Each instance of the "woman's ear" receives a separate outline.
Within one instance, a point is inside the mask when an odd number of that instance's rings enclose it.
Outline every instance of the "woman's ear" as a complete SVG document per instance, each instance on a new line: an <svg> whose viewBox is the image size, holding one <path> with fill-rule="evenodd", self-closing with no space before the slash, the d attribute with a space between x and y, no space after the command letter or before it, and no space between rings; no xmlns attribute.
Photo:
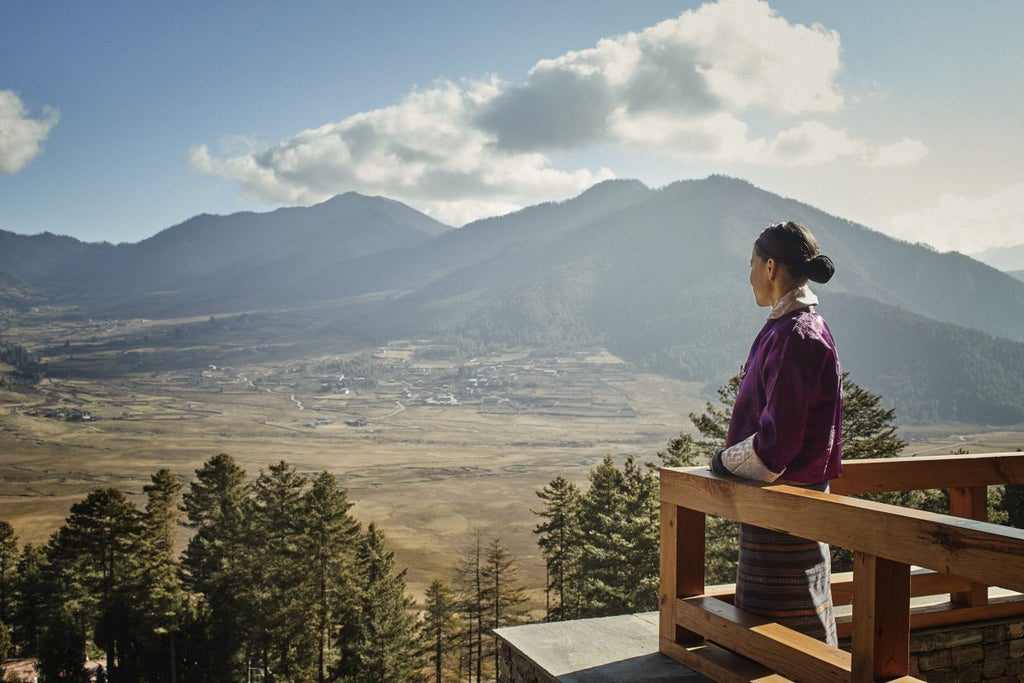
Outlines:
<svg viewBox="0 0 1024 683"><path fill-rule="evenodd" d="M766 261L766 275L770 281L774 281L775 277L777 273L777 261L773 258L768 258Z"/></svg>

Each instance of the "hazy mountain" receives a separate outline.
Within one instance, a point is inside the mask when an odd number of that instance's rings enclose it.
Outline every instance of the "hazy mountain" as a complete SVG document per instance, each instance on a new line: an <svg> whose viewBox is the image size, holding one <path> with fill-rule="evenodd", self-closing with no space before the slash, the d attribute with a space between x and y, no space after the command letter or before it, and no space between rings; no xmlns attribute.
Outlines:
<svg viewBox="0 0 1024 683"><path fill-rule="evenodd" d="M1024 244L1020 244L1012 247L996 247L987 249L981 252L976 253L969 255L973 258L1000 270L1010 273L1024 271Z"/></svg>
<svg viewBox="0 0 1024 683"><path fill-rule="evenodd" d="M112 313L151 317L208 314L347 300L357 295L378 294L319 322L315 335L362 335L368 341L417 335L439 336L468 350L485 345L525 344L563 349L602 343L641 369L720 384L737 371L767 311L755 307L747 280L752 242L763 225L788 218L809 225L839 270L831 283L816 288L839 343L844 366L858 383L884 394L906 420L1024 422L1024 283L976 260L905 243L735 179L713 177L652 190L635 181L604 182L569 201L539 205L451 230L397 202L348 193L315 207L219 217L202 215L135 245L88 245L50 235L25 238L1 234L0 268L32 287Z"/></svg>
<svg viewBox="0 0 1024 683"><path fill-rule="evenodd" d="M238 300L264 293L274 294L289 282L376 252L420 244L450 228L398 202L348 193L309 208L284 208L262 214L246 212L225 216L199 215L136 244L85 245L69 238L50 238L26 251L48 253L47 246L56 239L64 240L45 267L32 272L28 267L8 271L49 290L61 299L84 300L95 306L129 305L141 296L160 293L162 299L179 297L195 308L213 304L221 310L236 310Z"/></svg>

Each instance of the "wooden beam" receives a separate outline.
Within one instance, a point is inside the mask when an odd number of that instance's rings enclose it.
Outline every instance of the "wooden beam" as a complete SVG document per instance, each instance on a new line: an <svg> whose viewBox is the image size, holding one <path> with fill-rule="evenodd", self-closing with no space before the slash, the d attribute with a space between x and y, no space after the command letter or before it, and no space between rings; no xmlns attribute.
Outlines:
<svg viewBox="0 0 1024 683"><path fill-rule="evenodd" d="M937 595L969 590L972 584L970 580L963 577L947 574L938 573L924 568L913 568L911 572L911 597L917 597ZM847 605L852 603L853 591L853 572L848 572L832 574L831 581L832 596L834 605Z"/></svg>
<svg viewBox="0 0 1024 683"><path fill-rule="evenodd" d="M661 639L660 651L687 666L691 669L719 683L789 683L790 680L751 660L711 643L702 643L698 645L686 646Z"/></svg>
<svg viewBox="0 0 1024 683"><path fill-rule="evenodd" d="M704 588L705 514L664 502L661 507L660 549L659 624L660 637L680 643L693 643L702 640L698 634L685 631L678 627L672 610L677 598L703 594Z"/></svg>
<svg viewBox="0 0 1024 683"><path fill-rule="evenodd" d="M699 596L679 600L676 607L676 618L684 628L702 633L707 640L727 645L730 650L760 663L788 678L805 681L849 681L851 674L851 658L849 653L830 646L810 636L800 633L714 598Z"/></svg>
<svg viewBox="0 0 1024 683"><path fill-rule="evenodd" d="M958 486L949 488L950 504L950 515L976 520L987 521L988 512L987 503L988 490L987 486ZM953 603L962 606L981 606L987 603L988 591L988 586L980 582L972 582L969 588L955 592L951 592L950 598Z"/></svg>
<svg viewBox="0 0 1024 683"><path fill-rule="evenodd" d="M909 656L910 612L909 608L910 582L909 566L857 551L854 555L854 583L852 653L854 683L858 683L907 675L909 671Z"/></svg>
<svg viewBox="0 0 1024 683"><path fill-rule="evenodd" d="M983 486L1024 483L1024 455L1017 453L932 456L853 460L843 461L843 474L830 484L831 492L846 495L939 488Z"/></svg>
<svg viewBox="0 0 1024 683"><path fill-rule="evenodd" d="M1024 573L1019 570L1024 540L1024 530L905 508L783 485L762 485L735 478L716 475L706 468L664 468L661 474L662 501L729 518L747 522L889 559L907 565L918 565L943 573L962 575L987 584L1024 592Z"/></svg>

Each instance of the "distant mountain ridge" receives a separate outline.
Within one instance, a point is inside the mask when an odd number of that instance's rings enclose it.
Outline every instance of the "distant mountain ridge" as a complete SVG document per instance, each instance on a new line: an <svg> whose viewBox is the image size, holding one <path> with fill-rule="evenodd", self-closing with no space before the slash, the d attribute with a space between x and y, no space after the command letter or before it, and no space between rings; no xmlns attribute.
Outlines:
<svg viewBox="0 0 1024 683"><path fill-rule="evenodd" d="M971 257L998 269L1011 274L1024 271L1024 243L1008 247L993 247L980 252L970 254Z"/></svg>
<svg viewBox="0 0 1024 683"><path fill-rule="evenodd" d="M92 245L50 235L28 238L0 232L0 270L38 292L106 314L164 317L229 313L380 295L322 321L316 335L362 334L368 342L425 334L468 347L519 344L564 349L601 344L642 369L719 384L737 371L766 312L755 307L747 280L751 244L763 225L788 218L808 225L839 269L831 284L815 288L838 341L844 365L858 383L882 394L898 408L901 420L1024 423L1024 282L963 255L939 253L900 241L733 178L714 176L651 189L634 180L606 181L567 201L547 203L451 229L397 202L348 193L314 207L218 217L198 216L135 245Z"/></svg>

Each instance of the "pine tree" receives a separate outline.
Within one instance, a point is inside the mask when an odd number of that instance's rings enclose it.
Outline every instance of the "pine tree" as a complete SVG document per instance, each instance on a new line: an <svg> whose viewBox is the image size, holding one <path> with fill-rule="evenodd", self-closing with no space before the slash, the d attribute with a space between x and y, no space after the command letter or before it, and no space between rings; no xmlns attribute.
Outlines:
<svg viewBox="0 0 1024 683"><path fill-rule="evenodd" d="M134 597L130 588L135 585L134 555L138 544L140 521L138 511L120 491L111 488L94 491L82 501L73 505L65 524L56 532L47 549L48 563L52 569L58 592L52 599L57 601L56 605L51 604L50 619L51 636L54 628L78 639L91 634L97 645L106 653L108 677L112 682L137 679L130 653L135 646L133 635L128 628L130 607ZM71 646L84 648L84 642Z"/></svg>
<svg viewBox="0 0 1024 683"><path fill-rule="evenodd" d="M1024 484L1012 484L1004 486L1001 498L1000 506L1007 517L1006 524L1016 528L1024 528Z"/></svg>
<svg viewBox="0 0 1024 683"><path fill-rule="evenodd" d="M322 683L328 679L328 666L330 658L329 641L335 623L354 621L358 607L356 599L358 588L355 564L355 556L361 533L360 525L349 513L350 505L346 492L340 487L334 475L324 472L314 479L310 488L302 500L302 516L303 532L300 538L300 554L308 569L303 578L303 600L306 605L305 612L311 616L310 624L315 630L317 680Z"/></svg>
<svg viewBox="0 0 1024 683"><path fill-rule="evenodd" d="M140 643L137 653L141 675L148 681L178 681L179 655L177 648L187 610L187 596L179 579L179 568L175 550L175 536L180 514L181 484L168 469L162 469L151 476L151 483L144 487L147 501L142 517L142 532L136 560L139 565L139 578L136 598L133 604L133 619Z"/></svg>
<svg viewBox="0 0 1024 683"><path fill-rule="evenodd" d="M396 571L393 552L388 549L382 532L371 522L359 547L356 562L362 573L358 621L354 626L353 649L341 663L349 680L359 683L389 683L393 681L418 681L420 668L415 649L415 614L410 610L414 603L405 594L405 570Z"/></svg>
<svg viewBox="0 0 1024 683"><path fill-rule="evenodd" d="M13 586L15 578L15 567L18 555L17 537L12 526L6 521L0 521L0 623L10 625L13 619L13 603L14 593Z"/></svg>
<svg viewBox="0 0 1024 683"><path fill-rule="evenodd" d="M456 613L457 603L453 590L442 579L434 579L426 590L422 624L420 628L421 648L426 660L432 665L435 683L444 683L443 669L459 633L459 621Z"/></svg>
<svg viewBox="0 0 1024 683"><path fill-rule="evenodd" d="M535 513L546 519L535 527L534 533L539 535L538 544L545 561L547 578L545 588L547 599L546 617L548 621L571 619L578 616L580 608L579 591L573 589L579 585L580 560L579 537L579 519L581 495L577 486L559 475L536 495L545 502L545 509ZM551 604L551 595L555 597L555 605Z"/></svg>
<svg viewBox="0 0 1024 683"><path fill-rule="evenodd" d="M626 613L626 549L628 542L625 537L624 510L624 477L609 455L589 473L590 486L581 499L580 527L581 533L581 589L584 599L583 616L603 616Z"/></svg>
<svg viewBox="0 0 1024 683"><path fill-rule="evenodd" d="M14 587L14 612L12 625L14 629L13 637L16 650L27 655L32 655L41 651L41 641L44 624L44 613L50 588L46 582L46 555L43 548L26 543L16 564Z"/></svg>
<svg viewBox="0 0 1024 683"><path fill-rule="evenodd" d="M631 455L624 464L623 473L622 523L625 548L623 607L627 613L638 613L657 609L659 580L660 516L660 494L658 477L648 468L641 467Z"/></svg>
<svg viewBox="0 0 1024 683"><path fill-rule="evenodd" d="M864 389L849 379L848 373L843 373L843 396L844 408L842 453L844 459L879 458L897 457L908 444L897 436L897 428L894 423L895 409L885 409L881 407L881 397Z"/></svg>
<svg viewBox="0 0 1024 683"><path fill-rule="evenodd" d="M281 461L260 474L255 482L253 495L245 508L249 523L248 547L260 550L248 563L248 583L245 592L252 610L250 645L266 679L271 673L286 679L311 675L305 668L315 662L314 646L315 638L302 597L302 589L307 558L303 555L303 496L307 481L288 463Z"/></svg>
<svg viewBox="0 0 1024 683"><path fill-rule="evenodd" d="M245 474L231 456L222 453L210 459L196 473L197 477L183 497L183 505L187 520L186 525L195 530L184 553L182 566L188 584L195 593L202 596L200 611L191 627L195 665L185 673L190 680L225 682L241 681L245 679L244 649L248 639L250 617L244 592L248 583L249 545L244 508L249 489L245 482Z"/></svg>

